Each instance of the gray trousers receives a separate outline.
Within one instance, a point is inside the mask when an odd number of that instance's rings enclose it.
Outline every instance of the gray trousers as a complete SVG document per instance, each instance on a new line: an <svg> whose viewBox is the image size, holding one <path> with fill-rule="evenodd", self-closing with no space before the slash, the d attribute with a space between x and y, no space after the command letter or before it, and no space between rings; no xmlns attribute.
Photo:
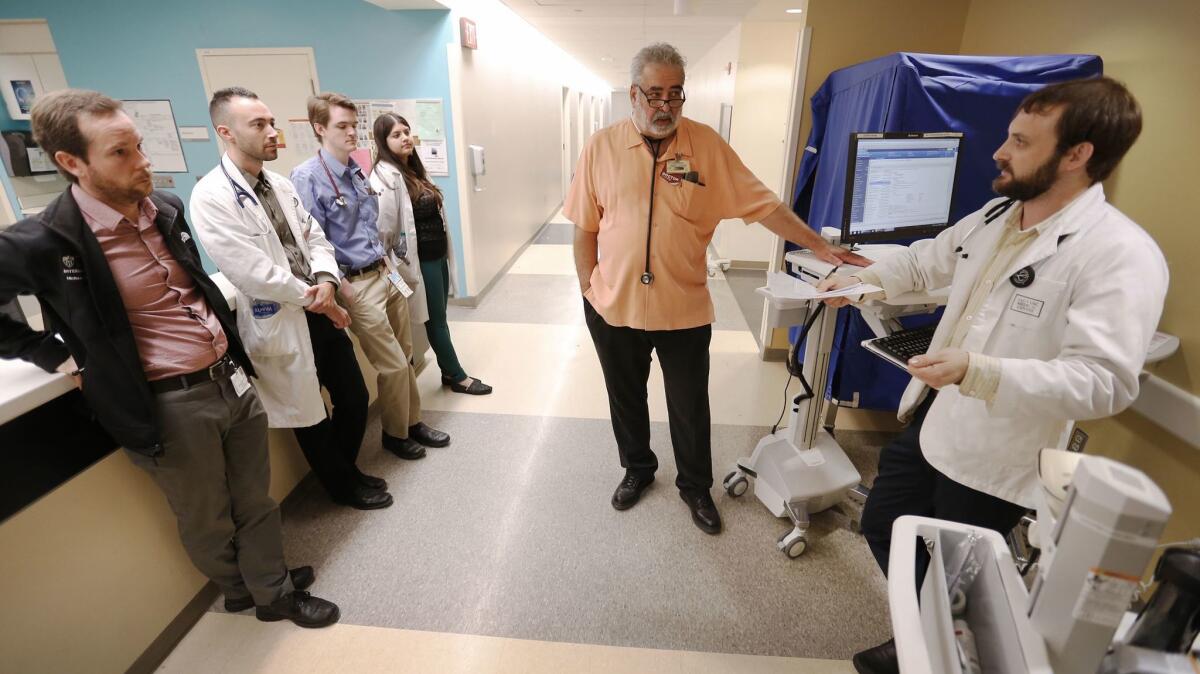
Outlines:
<svg viewBox="0 0 1200 674"><path fill-rule="evenodd" d="M237 599L252 596L257 605L268 605L293 590L284 559L280 515L277 503L269 496L270 470L267 442L267 416L253 388L238 397L229 378L157 395L156 403L164 450L163 456L150 457L126 450L133 463L146 471L163 491L177 519L182 544L194 565L220 588L226 598Z"/></svg>

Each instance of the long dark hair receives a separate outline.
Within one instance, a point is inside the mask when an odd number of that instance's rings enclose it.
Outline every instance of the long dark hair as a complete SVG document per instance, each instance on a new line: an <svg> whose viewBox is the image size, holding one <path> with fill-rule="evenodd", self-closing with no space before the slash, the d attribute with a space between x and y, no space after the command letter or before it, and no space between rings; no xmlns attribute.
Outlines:
<svg viewBox="0 0 1200 674"><path fill-rule="evenodd" d="M411 125L400 115L388 112L381 115L374 121L373 132L377 151L375 165L385 161L400 170L408 191L410 199L414 202L425 192L431 192L441 203L442 195L440 190L430 179L415 149L409 156L407 161L403 160L388 147L387 139L396 124L402 124L411 130Z"/></svg>

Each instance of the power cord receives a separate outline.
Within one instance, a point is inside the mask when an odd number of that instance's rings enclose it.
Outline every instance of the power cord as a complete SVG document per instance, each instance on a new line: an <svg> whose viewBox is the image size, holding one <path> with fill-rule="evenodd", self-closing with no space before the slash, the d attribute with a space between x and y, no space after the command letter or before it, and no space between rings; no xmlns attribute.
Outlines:
<svg viewBox="0 0 1200 674"><path fill-rule="evenodd" d="M789 351L786 366L789 373L789 378L785 384L783 408L777 421L772 427L771 433L775 434L788 408L787 391L793 378L799 379L803 390L790 403L796 405L815 396L813 389L804 376L802 371L803 363L800 358L799 349L805 342L813 326L820 316L825 307L824 303L818 303L817 308L812 311L808 319L804 324L796 341Z"/></svg>

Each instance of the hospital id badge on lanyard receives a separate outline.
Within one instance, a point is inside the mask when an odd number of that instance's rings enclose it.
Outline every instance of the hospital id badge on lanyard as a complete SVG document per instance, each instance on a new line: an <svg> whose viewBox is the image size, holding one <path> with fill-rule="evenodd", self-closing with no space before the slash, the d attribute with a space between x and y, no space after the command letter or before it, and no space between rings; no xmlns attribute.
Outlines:
<svg viewBox="0 0 1200 674"><path fill-rule="evenodd" d="M251 385L247 376L239 365L230 378L236 395L240 398L250 389Z"/></svg>
<svg viewBox="0 0 1200 674"><path fill-rule="evenodd" d="M411 288L399 274L397 269L390 255L385 255L384 259L385 265L388 271L387 278L406 300L414 293Z"/></svg>

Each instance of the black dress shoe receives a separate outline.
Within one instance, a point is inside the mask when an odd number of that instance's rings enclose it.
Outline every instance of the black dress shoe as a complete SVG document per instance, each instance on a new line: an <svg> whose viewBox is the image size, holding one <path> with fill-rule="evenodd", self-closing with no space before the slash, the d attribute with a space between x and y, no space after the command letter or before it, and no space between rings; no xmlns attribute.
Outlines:
<svg viewBox="0 0 1200 674"><path fill-rule="evenodd" d="M289 570L289 574L295 590L305 590L312 585L315 580L315 572L312 566L302 566ZM255 606L252 596L248 596L243 598L231 599L226 598L224 605L227 612L235 613L247 610Z"/></svg>
<svg viewBox="0 0 1200 674"><path fill-rule="evenodd" d="M286 595L268 606L256 606L256 616L258 620L266 622L289 620L301 627L316 628L323 627L336 623L341 615L339 609L334 603L313 596L305 591L297 590Z"/></svg>
<svg viewBox="0 0 1200 674"><path fill-rule="evenodd" d="M409 428L409 438L416 441L422 445L436 448L445 447L450 444L450 437L447 433L431 428L423 422L419 422Z"/></svg>
<svg viewBox="0 0 1200 674"><path fill-rule="evenodd" d="M898 658L894 639L890 639L886 642L853 655L852 663L859 674L899 674Z"/></svg>
<svg viewBox="0 0 1200 674"><path fill-rule="evenodd" d="M614 492L611 503L614 508L619 511L628 509L637 503L641 495L654 480L652 476L648 478L643 478L627 473Z"/></svg>
<svg viewBox="0 0 1200 674"><path fill-rule="evenodd" d="M333 499L335 502L361 510L370 510L386 508L393 504L393 498L388 492L376 490L356 484L349 492Z"/></svg>
<svg viewBox="0 0 1200 674"><path fill-rule="evenodd" d="M471 384L464 385L448 377L442 376L442 384L449 387L453 392L474 395L486 395L492 393L493 389L490 385L485 384L477 378L471 378Z"/></svg>
<svg viewBox="0 0 1200 674"><path fill-rule="evenodd" d="M386 480L359 472L357 478L360 484L371 489L385 491L388 486Z"/></svg>
<svg viewBox="0 0 1200 674"><path fill-rule="evenodd" d="M708 491L698 492L680 491L681 498L688 506L691 512L692 518L697 527L706 533L714 535L720 533L722 526L721 518Z"/></svg>
<svg viewBox="0 0 1200 674"><path fill-rule="evenodd" d="M400 458L407 460L416 460L426 457L426 448L411 438L399 438L388 435L385 431L382 442L383 447Z"/></svg>

